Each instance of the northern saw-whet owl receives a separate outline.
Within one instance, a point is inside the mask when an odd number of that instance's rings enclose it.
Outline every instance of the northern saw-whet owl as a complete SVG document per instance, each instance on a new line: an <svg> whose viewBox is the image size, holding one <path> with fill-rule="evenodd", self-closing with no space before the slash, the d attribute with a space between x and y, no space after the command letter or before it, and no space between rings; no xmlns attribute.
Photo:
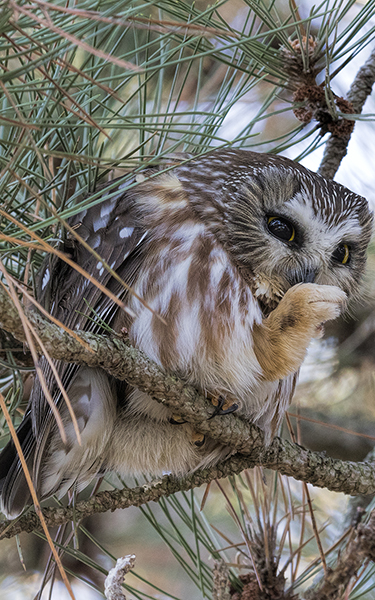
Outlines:
<svg viewBox="0 0 375 600"><path fill-rule="evenodd" d="M62 243L64 252L127 304L128 312L121 309L100 290L62 260L54 258L46 260L41 271L38 298L51 314L70 328L104 333L103 322L119 333L126 328L131 342L167 371L176 373L205 393L224 402L222 414L238 405L238 413L263 428L268 443L277 430L292 397L298 372L312 338L321 336L323 323L338 316L358 290L372 228L372 216L366 200L333 181L329 181L286 158L233 149L218 150L159 174L156 167L134 177L134 186L103 187L103 202L76 215L68 223L144 301L145 305L123 287L94 255L71 235ZM56 494L60 497L72 487L81 490L97 475L114 470L122 475L144 473L158 476L166 472L181 475L201 466L214 464L232 452L211 439L198 437L190 424L180 422L172 412L142 392L112 378L102 370L56 362L57 369L75 411L83 444L78 445L68 411L47 361L42 356L40 366L64 422L68 440L64 445L37 378L18 435L40 499ZM16 517L31 498L14 446L10 441L0 457L1 508L8 517Z"/></svg>

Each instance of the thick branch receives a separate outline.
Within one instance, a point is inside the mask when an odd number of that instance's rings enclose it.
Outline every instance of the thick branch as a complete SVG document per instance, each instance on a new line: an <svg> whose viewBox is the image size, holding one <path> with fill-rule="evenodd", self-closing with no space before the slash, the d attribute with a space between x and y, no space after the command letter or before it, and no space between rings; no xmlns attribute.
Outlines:
<svg viewBox="0 0 375 600"><path fill-rule="evenodd" d="M352 103L356 114L361 114L364 105L367 98L371 93L373 85L375 81L375 48L369 58L359 70L351 86L347 96L347 100ZM331 135L326 144L323 158L318 171L319 174L329 179L333 179L339 167L342 160L347 153L348 144L351 136L339 137Z"/></svg>
<svg viewBox="0 0 375 600"><path fill-rule="evenodd" d="M238 416L227 415L207 421L214 409L206 399L194 388L175 376L166 374L143 354L121 339L112 339L83 332L79 333L80 338L86 342L86 347L61 329L34 312L28 312L27 315L53 358L102 368L119 379L123 379L149 394L156 400L168 406L194 425L196 429L223 444L231 446L237 453L222 464L210 469L200 470L183 478L166 477L160 482L146 487L110 492L102 492L88 502L78 504L74 510L76 520L81 516L147 502L183 489L191 489L215 479L259 465L319 486L353 495L375 493L375 469L371 463L354 463L331 459L322 454L310 451L277 437L268 448L264 448L262 432L255 426ZM0 289L0 326L11 333L20 340L24 342L24 335L18 314L6 293ZM70 520L73 515L70 509L51 509L46 509L46 521L51 526ZM22 530L31 531L37 526L38 519L32 514L20 519ZM13 532L16 525L12 525L9 531Z"/></svg>
<svg viewBox="0 0 375 600"><path fill-rule="evenodd" d="M187 491L217 479L224 478L232 474L238 474L245 469L261 465L320 487L327 487L334 491L343 491L347 493L363 493L358 490L366 489L375 491L375 470L370 464L345 462L325 457L323 453L319 454L302 448L287 441L276 438L268 449L256 450L250 455L235 454L224 462L213 467L198 470L184 477L167 476L150 484L133 488L100 492L88 500L76 503L74 507L60 508L46 508L42 510L46 523L50 528L73 520L78 521L83 518L95 514L133 506L139 506L173 494L179 491ZM11 537L22 532L29 532L40 529L40 521L36 513L31 512L15 521L8 521L0 524L0 537Z"/></svg>

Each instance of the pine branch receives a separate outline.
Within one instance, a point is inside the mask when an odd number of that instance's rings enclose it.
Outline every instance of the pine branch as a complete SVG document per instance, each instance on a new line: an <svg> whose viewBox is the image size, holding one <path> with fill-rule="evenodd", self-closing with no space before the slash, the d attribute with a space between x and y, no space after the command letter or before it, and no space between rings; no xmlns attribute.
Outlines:
<svg viewBox="0 0 375 600"><path fill-rule="evenodd" d="M364 493L360 490L375 491L375 469L370 463L355 463L328 458L322 453L313 452L276 437L269 449L257 448L248 456L238 453L216 466L198 470L184 477L165 476L161 479L146 485L118 490L100 492L88 500L79 502L67 508L44 508L43 513L46 523L49 527L61 525L72 520L77 521L91 515L145 504L152 501L156 502L162 497L167 497L180 491L187 491L221 478L240 473L244 470L257 466L277 470L281 473L312 484L319 487L326 487L331 490L351 494ZM6 521L0 525L0 538L4 537L9 538L22 532L30 532L41 529L39 518L33 511L14 521Z"/></svg>
<svg viewBox="0 0 375 600"><path fill-rule="evenodd" d="M137 488L100 493L88 501L78 503L74 508L52 508L44 509L47 525L52 526L99 512L140 505L183 490L188 490L213 480L259 465L317 486L354 495L375 493L375 469L371 463L356 463L327 458L324 454L310 451L277 437L269 447L264 447L262 431L258 428L239 416L229 415L208 420L215 408L197 390L174 375L166 374L144 354L132 347L124 340L80 332L79 337L84 345L57 326L49 322L33 310L25 312L37 331L51 356L56 359L102 368L112 375L135 386L169 407L193 424L198 431L232 448L236 453L220 465L200 470L182 478L168 476L155 483ZM0 326L21 341L26 340L19 316L6 292L0 288ZM23 531L31 531L39 527L39 519L33 512L14 523L3 523L0 534L7 537Z"/></svg>
<svg viewBox="0 0 375 600"><path fill-rule="evenodd" d="M344 597L348 585L350 581L364 564L366 560L375 561L375 511L372 512L368 523L359 525L354 536L345 549L345 550L339 558L335 567L328 570L321 584L308 591L305 597L308 600L338 600Z"/></svg>
<svg viewBox="0 0 375 600"><path fill-rule="evenodd" d="M351 86L347 96L347 100L352 103L355 114L361 114L364 105L367 98L371 93L373 85L375 81L375 48L365 63L359 70ZM351 135L340 137L331 135L326 144L323 158L318 171L319 174L329 179L333 179L341 163L342 159L346 156L348 145Z"/></svg>

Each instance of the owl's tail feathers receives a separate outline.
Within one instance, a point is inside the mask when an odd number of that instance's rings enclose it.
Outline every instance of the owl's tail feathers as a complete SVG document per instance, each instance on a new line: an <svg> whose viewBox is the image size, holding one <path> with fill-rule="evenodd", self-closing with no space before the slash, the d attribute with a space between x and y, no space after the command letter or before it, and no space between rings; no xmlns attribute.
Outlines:
<svg viewBox="0 0 375 600"><path fill-rule="evenodd" d="M31 496L27 482L14 444L11 439L0 454L0 510L7 518L12 519L16 518L31 501ZM17 431L18 438L29 469L32 470L35 450L35 439L32 430L30 415L26 415Z"/></svg>

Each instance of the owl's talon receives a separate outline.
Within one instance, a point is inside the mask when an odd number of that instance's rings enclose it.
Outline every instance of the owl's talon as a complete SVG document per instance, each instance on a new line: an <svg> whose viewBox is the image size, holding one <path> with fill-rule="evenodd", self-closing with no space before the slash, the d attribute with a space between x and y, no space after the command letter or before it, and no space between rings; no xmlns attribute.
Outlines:
<svg viewBox="0 0 375 600"><path fill-rule="evenodd" d="M229 414L235 412L238 408L238 404L234 403L230 403L230 400L221 395L217 397L213 397L211 400L212 404L216 407L212 415L207 419L210 420L218 415L224 415Z"/></svg>
<svg viewBox="0 0 375 600"><path fill-rule="evenodd" d="M238 410L239 406L238 404L234 403L227 408L218 410L216 409L214 413L208 420L212 419L214 417L212 416L221 415L225 415L230 414Z"/></svg>
<svg viewBox="0 0 375 600"><path fill-rule="evenodd" d="M174 414L173 414L171 418L169 419L169 423L173 425L178 425L185 424L186 422L183 418L178 415Z"/></svg>
<svg viewBox="0 0 375 600"><path fill-rule="evenodd" d="M200 447L201 447L204 445L205 441L205 435L197 432L194 432L192 436L192 440L195 446Z"/></svg>

